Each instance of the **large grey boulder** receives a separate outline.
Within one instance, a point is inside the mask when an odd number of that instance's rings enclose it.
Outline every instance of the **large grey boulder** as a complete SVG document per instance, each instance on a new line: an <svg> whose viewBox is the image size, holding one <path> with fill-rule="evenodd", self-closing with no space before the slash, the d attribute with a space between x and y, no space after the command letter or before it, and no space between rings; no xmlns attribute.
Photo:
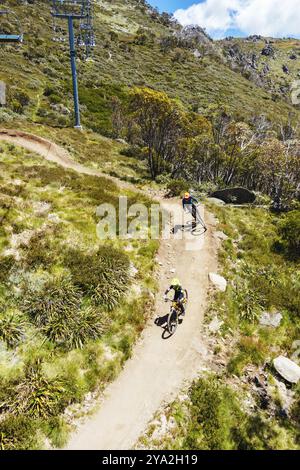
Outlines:
<svg viewBox="0 0 300 470"><path fill-rule="evenodd" d="M213 318L213 319L208 326L210 332L215 334L215 333L219 332L219 331L222 326L224 322L221 320L219 320L217 316Z"/></svg>
<svg viewBox="0 0 300 470"><path fill-rule="evenodd" d="M214 237L220 240L225 241L229 238L224 232L220 231L216 231L214 234Z"/></svg>
<svg viewBox="0 0 300 470"><path fill-rule="evenodd" d="M209 274L209 278L210 280L217 289L223 292L225 292L227 287L227 282L225 278L215 273L211 272Z"/></svg>
<svg viewBox="0 0 300 470"><path fill-rule="evenodd" d="M282 68L283 72L287 74L289 74L289 69L287 65L283 65Z"/></svg>
<svg viewBox="0 0 300 470"><path fill-rule="evenodd" d="M222 190L215 191L211 196L212 198L216 198L221 200L227 203L241 204L248 203L252 203L255 201L256 197L254 193L244 188L240 187L235 187L237 188L229 188Z"/></svg>
<svg viewBox="0 0 300 470"><path fill-rule="evenodd" d="M275 359L274 359L273 363L276 370L284 379L291 383L296 384L300 379L300 367L294 362L287 358L283 356L280 356Z"/></svg>
<svg viewBox="0 0 300 470"><path fill-rule="evenodd" d="M274 57L275 55L275 51L272 45L268 44L263 48L263 50L261 52L262 55L269 57Z"/></svg>

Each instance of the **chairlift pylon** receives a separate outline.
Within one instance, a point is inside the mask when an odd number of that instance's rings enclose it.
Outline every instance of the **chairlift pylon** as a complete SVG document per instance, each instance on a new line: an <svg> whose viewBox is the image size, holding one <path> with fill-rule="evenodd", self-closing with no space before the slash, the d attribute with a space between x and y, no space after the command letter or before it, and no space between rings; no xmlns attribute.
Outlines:
<svg viewBox="0 0 300 470"><path fill-rule="evenodd" d="M52 0L52 15L54 19L67 20L69 37L70 55L72 77L75 121L75 128L81 129L79 99L77 78L76 55L76 45L85 45L86 49L86 58L89 57L91 47L89 43L94 43L94 36L92 24L92 0ZM75 37L74 30L74 23L76 24L78 19L79 23L79 29L81 33L79 36ZM80 28L81 25L86 25L86 32L84 28Z"/></svg>

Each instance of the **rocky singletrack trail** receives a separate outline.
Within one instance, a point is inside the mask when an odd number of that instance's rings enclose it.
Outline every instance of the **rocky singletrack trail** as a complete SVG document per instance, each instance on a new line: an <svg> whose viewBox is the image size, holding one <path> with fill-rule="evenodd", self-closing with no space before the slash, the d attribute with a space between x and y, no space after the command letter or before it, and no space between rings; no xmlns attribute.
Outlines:
<svg viewBox="0 0 300 470"><path fill-rule="evenodd" d="M159 290L155 306L155 317L150 320L134 349L132 358L128 360L118 378L106 388L98 409L92 417L87 418L72 435L66 449L89 449L120 450L132 448L145 430L148 423L161 405L175 397L185 383L191 382L206 366L208 353L202 338L202 325L207 302L207 295L209 286L208 273L217 270L217 244L214 234L214 217L210 214L205 212L205 220L208 230L205 234L200 232L185 238L173 236L168 240L162 239L158 255L159 269ZM122 187L135 188L131 185L120 182L116 179L74 162L66 150L44 139L18 131L0 130L0 139L23 147L40 155L48 160L81 173L105 177L111 179ZM163 302L162 297L171 280L176 275L190 294L186 316L174 335L170 339L162 327L154 323L155 318L162 318L168 313L169 305ZM164 209L179 218L182 211L180 201L160 199L160 203Z"/></svg>

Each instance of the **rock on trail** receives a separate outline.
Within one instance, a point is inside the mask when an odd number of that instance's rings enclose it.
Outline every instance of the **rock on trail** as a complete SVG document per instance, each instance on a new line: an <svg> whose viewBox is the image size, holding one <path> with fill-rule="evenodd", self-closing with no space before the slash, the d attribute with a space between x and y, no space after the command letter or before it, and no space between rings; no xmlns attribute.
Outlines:
<svg viewBox="0 0 300 470"><path fill-rule="evenodd" d="M223 292L225 292L227 288L227 282L225 278L215 273L211 272L209 274L209 278L213 285L219 290Z"/></svg>

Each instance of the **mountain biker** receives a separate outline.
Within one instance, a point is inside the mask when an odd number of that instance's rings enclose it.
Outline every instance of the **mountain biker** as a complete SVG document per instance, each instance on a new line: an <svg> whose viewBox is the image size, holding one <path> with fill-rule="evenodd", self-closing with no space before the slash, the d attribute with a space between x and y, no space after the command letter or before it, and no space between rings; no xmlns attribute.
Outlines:
<svg viewBox="0 0 300 470"><path fill-rule="evenodd" d="M186 192L183 199L182 200L182 204L184 211L188 210L192 215L193 219L192 226L193 229L196 228L197 224L197 211L196 204L198 204L198 200L192 196L191 196L189 192Z"/></svg>
<svg viewBox="0 0 300 470"><path fill-rule="evenodd" d="M168 299L167 294L172 290L174 290L174 296L173 301L177 302L177 304L181 311L181 315L185 317L185 311L186 295L185 291L182 287L180 282L178 279L174 278L171 283L171 285L165 292L164 296L164 300L167 301Z"/></svg>

